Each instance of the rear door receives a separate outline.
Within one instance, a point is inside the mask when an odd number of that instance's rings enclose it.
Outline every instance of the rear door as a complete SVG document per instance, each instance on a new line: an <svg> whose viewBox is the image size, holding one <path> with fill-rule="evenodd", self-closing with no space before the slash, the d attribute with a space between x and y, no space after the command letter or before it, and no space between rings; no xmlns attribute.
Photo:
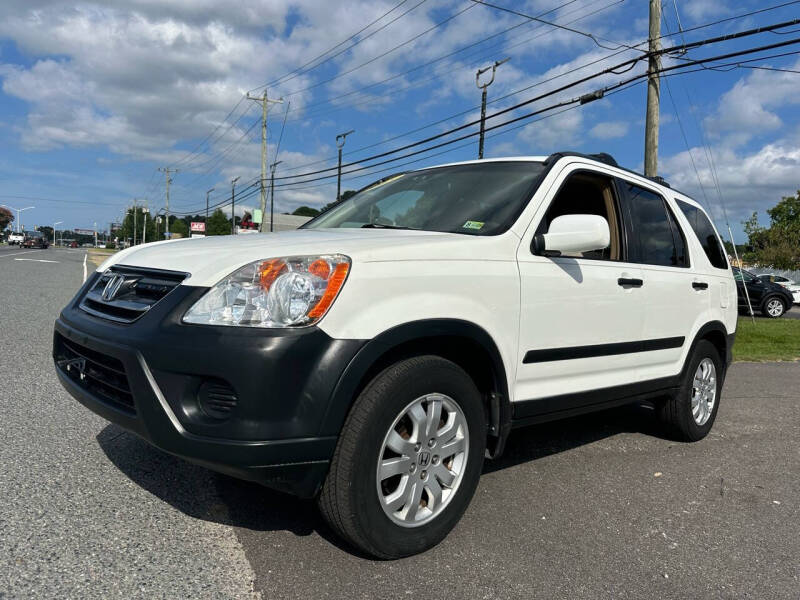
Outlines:
<svg viewBox="0 0 800 600"><path fill-rule="evenodd" d="M582 392L636 383L638 361L635 349L641 336L644 300L639 266L627 261L628 248L618 194L613 177L573 164L561 172L546 195L519 247L517 256L521 279L521 304L518 366L514 398L525 402L514 413L520 415L559 411L603 400L588 398ZM531 244L535 233L546 233L551 219L566 214L591 214L603 216L609 223L611 242L608 248L579 255L545 256L533 254Z"/></svg>
<svg viewBox="0 0 800 600"><path fill-rule="evenodd" d="M639 263L642 271L644 312L642 342L648 350L639 355L640 376L644 380L652 380L677 374L682 368L684 347L691 342L693 335L708 318L712 282L692 268L686 236L678 222L673 209L657 189L627 180L620 180L620 186L623 190L630 228L631 252L632 259Z"/></svg>

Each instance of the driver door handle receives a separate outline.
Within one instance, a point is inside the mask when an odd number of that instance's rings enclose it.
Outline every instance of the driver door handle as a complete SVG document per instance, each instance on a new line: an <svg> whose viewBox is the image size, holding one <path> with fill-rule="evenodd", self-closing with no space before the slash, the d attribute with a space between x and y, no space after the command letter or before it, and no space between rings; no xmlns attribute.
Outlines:
<svg viewBox="0 0 800 600"><path fill-rule="evenodd" d="M619 286L636 287L643 287L643 280L638 278L619 277L617 281Z"/></svg>
<svg viewBox="0 0 800 600"><path fill-rule="evenodd" d="M709 286L707 282L693 281L691 286L695 289L700 290L704 290L708 289Z"/></svg>

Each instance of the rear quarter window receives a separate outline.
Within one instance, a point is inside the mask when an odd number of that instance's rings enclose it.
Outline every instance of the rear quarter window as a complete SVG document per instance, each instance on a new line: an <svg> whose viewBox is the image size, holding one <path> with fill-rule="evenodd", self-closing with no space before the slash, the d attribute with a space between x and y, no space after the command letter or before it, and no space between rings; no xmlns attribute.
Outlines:
<svg viewBox="0 0 800 600"><path fill-rule="evenodd" d="M729 267L726 254L719 238L711 222L704 211L683 201L676 199L677 205L686 218L699 241L707 257L712 265L717 268L727 270Z"/></svg>

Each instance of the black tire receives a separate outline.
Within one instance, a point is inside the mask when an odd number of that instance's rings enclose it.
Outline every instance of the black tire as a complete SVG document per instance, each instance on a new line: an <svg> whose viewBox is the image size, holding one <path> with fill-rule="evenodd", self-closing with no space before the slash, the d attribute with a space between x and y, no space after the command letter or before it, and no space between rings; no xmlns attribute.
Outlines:
<svg viewBox="0 0 800 600"><path fill-rule="evenodd" d="M710 431L716 418L720 401L725 372L722 360L716 347L707 340L699 340L688 360L683 373L680 387L676 394L664 401L658 408L659 417L670 436L677 440L691 442L698 441L704 438ZM700 426L693 416L692 401L695 374L701 362L707 358L711 360L715 369L715 400L710 414L707 421Z"/></svg>
<svg viewBox="0 0 800 600"><path fill-rule="evenodd" d="M318 500L321 513L333 530L359 550L377 558L393 559L422 552L438 544L460 520L474 493L481 473L486 441L486 420L482 398L473 381L459 366L438 356L420 356L403 360L385 369L372 380L354 402L340 435L327 477ZM433 393L444 394L455 401L461 409L468 428L467 456L461 481L450 499L431 521L415 527L404 527L395 523L384 511L378 496L377 468L385 437L395 421L414 400Z"/></svg>
<svg viewBox="0 0 800 600"><path fill-rule="evenodd" d="M770 296L765 299L762 305L761 309L762 315L768 318L778 318L784 315L787 309L785 301L778 296ZM775 301L780 304L780 312L775 314L770 314L768 307L773 301Z"/></svg>

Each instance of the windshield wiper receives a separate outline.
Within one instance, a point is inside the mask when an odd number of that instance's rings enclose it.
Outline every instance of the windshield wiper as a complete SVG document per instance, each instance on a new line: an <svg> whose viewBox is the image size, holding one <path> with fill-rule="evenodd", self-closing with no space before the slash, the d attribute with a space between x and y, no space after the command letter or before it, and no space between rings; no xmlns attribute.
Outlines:
<svg viewBox="0 0 800 600"><path fill-rule="evenodd" d="M409 230L420 230L417 228L402 226L390 225L374 223L367 223L363 225L362 224L361 228L383 228L388 229Z"/></svg>

